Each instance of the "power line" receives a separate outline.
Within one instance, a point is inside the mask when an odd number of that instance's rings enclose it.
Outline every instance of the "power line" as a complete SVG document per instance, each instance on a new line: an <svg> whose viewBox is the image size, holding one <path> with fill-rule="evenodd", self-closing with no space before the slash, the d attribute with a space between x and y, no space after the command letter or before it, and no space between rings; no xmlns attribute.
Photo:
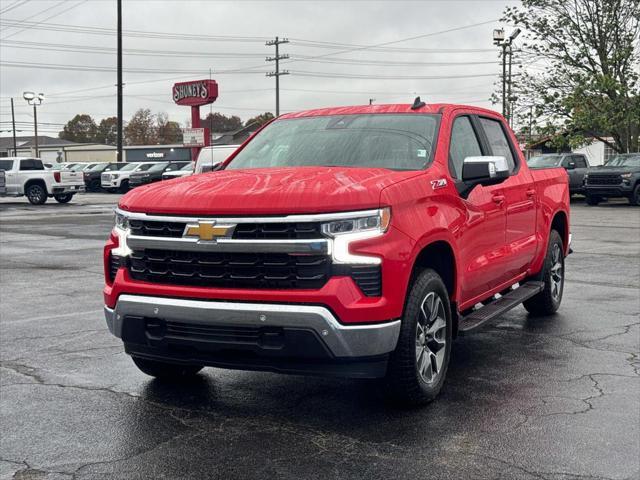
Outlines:
<svg viewBox="0 0 640 480"><path fill-rule="evenodd" d="M76 4L72 5L56 13L45 18L40 21L34 22L26 22L22 20L17 23L20 24L29 23L30 25L25 26L19 30L8 35L2 38L3 41L24 31L33 28L37 25L44 23L45 21L58 16L72 9L73 9L86 2L88 0L81 0ZM64 0L58 4L54 5L57 6L65 2ZM45 10L45 11L50 10L50 8ZM27 18L32 18L31 16Z"/></svg>
<svg viewBox="0 0 640 480"><path fill-rule="evenodd" d="M481 74L446 75L420 76L422 75L388 75L384 76L378 75L367 75L340 73L300 71L292 70L290 74L303 77L328 78L343 78L356 79L379 80L431 80L444 79L465 78L494 77L495 73Z"/></svg>
<svg viewBox="0 0 640 480"><path fill-rule="evenodd" d="M23 5L29 2L31 0L18 0L13 3L2 9L0 9L0 14L5 14L10 11Z"/></svg>

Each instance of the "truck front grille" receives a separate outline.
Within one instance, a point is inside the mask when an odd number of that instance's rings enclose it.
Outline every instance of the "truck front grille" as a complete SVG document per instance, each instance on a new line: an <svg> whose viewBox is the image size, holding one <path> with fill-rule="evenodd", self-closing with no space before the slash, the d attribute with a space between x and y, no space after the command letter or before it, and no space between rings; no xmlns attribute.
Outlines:
<svg viewBox="0 0 640 480"><path fill-rule="evenodd" d="M587 181L587 185L619 185L622 181L622 177L618 174L589 174Z"/></svg>
<svg viewBox="0 0 640 480"><path fill-rule="evenodd" d="M321 231L321 224L317 222L293 223L284 223L238 223L231 238L235 239L251 240L258 239L267 239L274 240L281 239L286 240L301 239L314 239L323 238ZM179 238L183 235L187 222L174 222L139 220L131 220L130 221L131 231L133 235L155 237L168 237ZM220 223L225 222L221 218Z"/></svg>
<svg viewBox="0 0 640 480"><path fill-rule="evenodd" d="M135 251L131 254L129 268L131 276L137 280L157 283L211 287L271 289L277 288L296 289L319 289L325 284L330 274L330 261L328 256L301 256L285 254L273 254L188 252L152 249L141 251Z"/></svg>

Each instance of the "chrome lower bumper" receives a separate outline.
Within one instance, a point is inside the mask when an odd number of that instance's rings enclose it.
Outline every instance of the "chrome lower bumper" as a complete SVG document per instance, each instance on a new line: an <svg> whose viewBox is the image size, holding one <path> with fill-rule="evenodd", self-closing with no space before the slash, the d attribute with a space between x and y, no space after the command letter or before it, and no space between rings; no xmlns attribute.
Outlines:
<svg viewBox="0 0 640 480"><path fill-rule="evenodd" d="M335 357L341 358L374 356L386 354L395 349L400 331L400 320L371 325L341 325L328 309L318 306L223 302L219 301L206 301L131 295L120 295L115 310L104 306L105 316L109 330L117 337L122 338L123 319L127 316L147 317L193 324L227 326L264 326L309 329L314 331Z"/></svg>

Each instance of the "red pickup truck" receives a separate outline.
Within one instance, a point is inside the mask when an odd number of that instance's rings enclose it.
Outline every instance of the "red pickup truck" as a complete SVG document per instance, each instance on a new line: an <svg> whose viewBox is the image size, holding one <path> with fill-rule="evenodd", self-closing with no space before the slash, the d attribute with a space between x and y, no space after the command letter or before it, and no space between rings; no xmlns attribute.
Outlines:
<svg viewBox="0 0 640 480"><path fill-rule="evenodd" d="M104 249L106 321L111 332L123 340L126 351L143 372L162 379L195 375L203 366L382 379L390 397L409 404L427 403L437 395L444 383L454 338L522 303L529 312L546 315L557 311L563 294L564 260L570 245L568 180L564 169L529 170L514 136L501 116L486 109L446 104L426 105L418 99L412 104L362 106L321 109L283 115L254 135L215 171L134 189L119 201L114 228Z"/></svg>

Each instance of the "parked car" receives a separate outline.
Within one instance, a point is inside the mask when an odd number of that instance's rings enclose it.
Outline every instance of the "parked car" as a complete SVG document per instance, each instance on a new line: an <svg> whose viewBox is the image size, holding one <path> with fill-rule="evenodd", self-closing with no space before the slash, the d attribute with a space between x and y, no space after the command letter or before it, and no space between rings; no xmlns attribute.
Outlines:
<svg viewBox="0 0 640 480"><path fill-rule="evenodd" d="M492 110L456 105L426 105L418 100L412 105L386 105L329 108L280 116L253 137L213 175L197 175L133 190L120 199L112 232L104 250L106 321L111 332L123 340L126 352L144 373L163 379L194 375L205 366L293 373L386 379L385 393L407 404L421 404L434 399L444 383L454 336L474 329L520 304L536 315L548 315L559 309L563 294L564 260L570 246L568 177L563 169L530 170L505 119Z"/></svg>
<svg viewBox="0 0 640 480"><path fill-rule="evenodd" d="M177 170L169 170L165 171L162 175L162 180L166 180L188 176L193 174L194 170L192 162L189 162L181 168Z"/></svg>
<svg viewBox="0 0 640 480"><path fill-rule="evenodd" d="M117 163L96 163L94 166L83 169L84 180L87 191L91 191L96 192L101 190L101 176L103 172L110 172L117 171L127 165L125 162L119 162Z"/></svg>
<svg viewBox="0 0 640 480"><path fill-rule="evenodd" d="M131 188L163 180L162 179L162 175L166 172L179 170L191 162L159 162L143 172L132 173L130 177L129 182Z"/></svg>
<svg viewBox="0 0 640 480"><path fill-rule="evenodd" d="M211 146L203 147L199 152L194 170L194 174L205 173L217 169L230 155L236 151L239 145L220 145L218 146Z"/></svg>
<svg viewBox="0 0 640 480"><path fill-rule="evenodd" d="M84 184L81 174L69 171L46 169L41 159L20 157L7 157L0 159L0 171L3 171L3 187L0 191L0 195L13 197L26 196L30 203L37 205L44 204L50 196L60 203L68 203L76 193L84 191Z"/></svg>
<svg viewBox="0 0 640 480"><path fill-rule="evenodd" d="M559 153L557 154L546 154L532 157L527 161L529 168L534 169L562 167L566 170L569 177L570 194L584 193L584 176L589 168L589 164L586 155L574 153Z"/></svg>
<svg viewBox="0 0 640 480"><path fill-rule="evenodd" d="M588 205L596 205L609 198L627 198L632 205L640 206L640 153L630 153L628 154L619 154L615 156L602 166L590 168L585 177L585 190Z"/></svg>
<svg viewBox="0 0 640 480"><path fill-rule="evenodd" d="M123 167L116 171L106 171L101 174L101 184L102 188L110 192L114 192L118 191L125 194L129 189L129 180L131 175L136 172L143 172L155 165L155 162L137 162L135 163L126 163Z"/></svg>

